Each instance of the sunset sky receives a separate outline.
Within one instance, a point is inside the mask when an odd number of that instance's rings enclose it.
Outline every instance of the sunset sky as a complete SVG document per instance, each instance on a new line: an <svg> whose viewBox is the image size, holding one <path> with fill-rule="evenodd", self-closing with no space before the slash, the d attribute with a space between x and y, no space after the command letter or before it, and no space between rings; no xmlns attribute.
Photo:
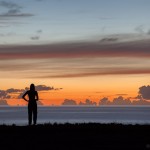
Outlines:
<svg viewBox="0 0 150 150"><path fill-rule="evenodd" d="M0 0L0 100L7 100L8 104L13 105L23 105L27 103L17 97L32 83L36 85L41 85L39 92L41 102L46 105L60 105L66 99L76 100L78 102L88 99L97 102L104 97L108 97L110 100L118 96L129 97L133 99L138 96L139 87L150 84L150 0Z"/></svg>

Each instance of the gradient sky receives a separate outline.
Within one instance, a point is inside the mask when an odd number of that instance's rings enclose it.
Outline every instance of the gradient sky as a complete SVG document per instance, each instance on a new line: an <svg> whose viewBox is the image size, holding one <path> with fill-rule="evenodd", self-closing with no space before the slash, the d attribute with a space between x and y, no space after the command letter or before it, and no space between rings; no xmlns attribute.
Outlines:
<svg viewBox="0 0 150 150"><path fill-rule="evenodd" d="M64 99L73 99L81 102L87 98L92 100L98 102L100 98L105 97L113 98L117 95L126 95L126 97L137 97L139 87L149 84L150 66L150 21L149 17L150 11L150 1L148 0L89 0L4 0L0 0L0 90L6 90L10 88L19 89L23 89L33 83L40 85L52 86L60 90L54 90L44 91L40 93L41 101L45 104L61 104ZM9 104L16 104L19 102L13 96L7 100ZM19 104L24 103L20 99Z"/></svg>

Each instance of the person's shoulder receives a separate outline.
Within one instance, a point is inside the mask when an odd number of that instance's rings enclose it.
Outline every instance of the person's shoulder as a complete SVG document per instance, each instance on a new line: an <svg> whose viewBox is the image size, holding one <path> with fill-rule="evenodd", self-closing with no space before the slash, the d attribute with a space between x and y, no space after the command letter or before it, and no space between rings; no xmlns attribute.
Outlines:
<svg viewBox="0 0 150 150"><path fill-rule="evenodd" d="M29 94L29 91L25 91L24 94L24 95Z"/></svg>
<svg viewBox="0 0 150 150"><path fill-rule="evenodd" d="M30 93L30 90L27 90L26 92L27 94Z"/></svg>

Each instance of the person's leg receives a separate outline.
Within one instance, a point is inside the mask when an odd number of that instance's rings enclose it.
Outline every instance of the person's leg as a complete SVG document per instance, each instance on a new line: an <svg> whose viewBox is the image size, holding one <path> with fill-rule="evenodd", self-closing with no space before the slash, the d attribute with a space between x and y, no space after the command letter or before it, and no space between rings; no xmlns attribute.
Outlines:
<svg viewBox="0 0 150 150"><path fill-rule="evenodd" d="M33 114L33 121L35 125L37 122L37 105L34 105Z"/></svg>
<svg viewBox="0 0 150 150"><path fill-rule="evenodd" d="M31 105L28 105L28 124L31 125L32 123L32 109Z"/></svg>

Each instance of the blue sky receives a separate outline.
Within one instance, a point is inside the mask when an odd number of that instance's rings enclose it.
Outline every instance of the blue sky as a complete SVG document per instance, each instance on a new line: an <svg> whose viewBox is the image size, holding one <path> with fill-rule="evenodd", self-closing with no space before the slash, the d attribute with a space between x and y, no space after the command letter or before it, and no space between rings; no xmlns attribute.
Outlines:
<svg viewBox="0 0 150 150"><path fill-rule="evenodd" d="M149 10L150 4L149 0L101 0L18 0L0 0L0 69L1 79L6 77L11 78L17 77L32 78L63 78L80 77L110 75L118 75L149 74L150 72L149 65L150 50L149 52L150 28ZM10 71L14 71L14 74L9 74Z"/></svg>
<svg viewBox="0 0 150 150"><path fill-rule="evenodd" d="M149 18L150 8L150 1L148 0L110 0L52 0L14 0L5 1L0 2L0 34L1 44L34 42L51 42L57 42L73 40L83 40L90 39L113 34L138 33L147 33L150 29L150 22ZM20 10L11 16L6 16L6 12L16 9ZM19 14L26 14L21 16L16 16ZM3 2L7 3L7 6L3 4Z"/></svg>
<svg viewBox="0 0 150 150"><path fill-rule="evenodd" d="M17 88L23 88L28 86L31 82L37 85L45 85L59 87L63 88L64 95L58 95L63 98L61 99L70 98L74 99L78 91L80 96L84 95L84 99L88 97L88 93L92 91L95 99L101 96L110 96L118 94L129 95L133 97L137 96L137 91L139 87L149 84L150 66L150 21L149 17L150 11L150 0L0 0L0 84L0 89ZM95 93L102 93L100 94L95 96ZM70 95L72 92L72 98Z"/></svg>

